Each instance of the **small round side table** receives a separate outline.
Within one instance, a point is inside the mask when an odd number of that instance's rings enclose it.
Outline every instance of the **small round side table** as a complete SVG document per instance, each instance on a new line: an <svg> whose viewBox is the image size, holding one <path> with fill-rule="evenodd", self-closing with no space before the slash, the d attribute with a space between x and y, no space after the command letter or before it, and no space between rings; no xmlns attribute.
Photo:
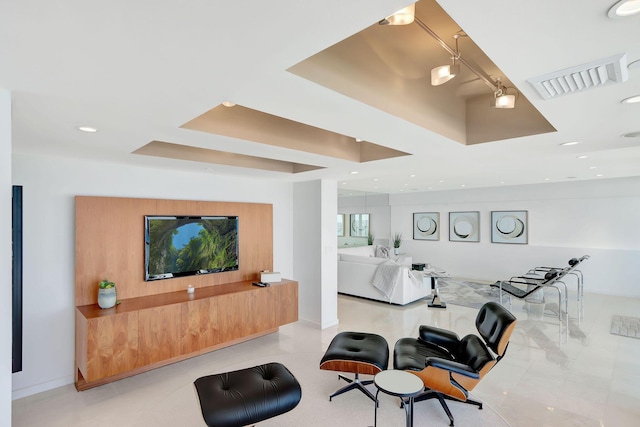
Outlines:
<svg viewBox="0 0 640 427"><path fill-rule="evenodd" d="M377 426L378 393L381 391L386 394L398 397L402 400L406 416L406 427L413 427L413 409L414 397L420 394L424 389L423 381L417 376L405 371L392 369L383 371L375 375L374 379L374 383L377 388L374 421L374 427Z"/></svg>

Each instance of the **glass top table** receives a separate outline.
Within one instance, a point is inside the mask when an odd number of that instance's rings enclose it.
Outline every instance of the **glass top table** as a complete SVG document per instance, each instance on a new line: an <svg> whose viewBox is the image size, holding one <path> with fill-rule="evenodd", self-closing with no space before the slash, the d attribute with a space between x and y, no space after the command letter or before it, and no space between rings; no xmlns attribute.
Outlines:
<svg viewBox="0 0 640 427"><path fill-rule="evenodd" d="M427 280L429 280L431 285L432 294L431 295L432 299L427 306L437 308L446 308L446 303L441 301L439 294L438 287L438 278L445 278L452 276L443 269L432 266L428 267L430 268L426 268L422 271L423 275L423 283L426 285Z"/></svg>

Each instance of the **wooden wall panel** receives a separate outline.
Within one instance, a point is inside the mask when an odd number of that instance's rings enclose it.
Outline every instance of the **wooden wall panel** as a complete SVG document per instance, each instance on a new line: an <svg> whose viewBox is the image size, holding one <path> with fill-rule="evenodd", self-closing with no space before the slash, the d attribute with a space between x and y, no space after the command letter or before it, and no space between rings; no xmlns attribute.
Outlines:
<svg viewBox="0 0 640 427"><path fill-rule="evenodd" d="M271 204L172 200L76 196L76 269L75 274L76 306L97 303L97 283L105 277L116 283L119 300L182 290L191 285L196 288L248 280L257 280L261 270L273 270L273 210ZM235 271L176 278L149 282L144 281L144 215L234 215L239 217L239 270Z"/></svg>

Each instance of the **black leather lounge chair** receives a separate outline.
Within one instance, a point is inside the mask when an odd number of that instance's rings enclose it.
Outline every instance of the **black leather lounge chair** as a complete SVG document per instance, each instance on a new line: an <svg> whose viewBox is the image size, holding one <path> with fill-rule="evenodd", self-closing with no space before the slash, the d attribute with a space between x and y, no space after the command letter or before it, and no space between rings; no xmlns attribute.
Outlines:
<svg viewBox="0 0 640 427"><path fill-rule="evenodd" d="M482 410L482 403L469 399L469 393L497 363L505 354L509 340L517 322L516 318L505 308L496 302L488 302L480 308L475 322L479 335L470 334L460 339L456 333L436 327L424 325L420 326L418 338L402 338L396 343L394 351L394 368L410 372L421 378L425 386L425 392L414 399L416 402L433 398L438 399L450 420L450 425L454 426L454 419L444 399L455 400L476 405Z"/></svg>

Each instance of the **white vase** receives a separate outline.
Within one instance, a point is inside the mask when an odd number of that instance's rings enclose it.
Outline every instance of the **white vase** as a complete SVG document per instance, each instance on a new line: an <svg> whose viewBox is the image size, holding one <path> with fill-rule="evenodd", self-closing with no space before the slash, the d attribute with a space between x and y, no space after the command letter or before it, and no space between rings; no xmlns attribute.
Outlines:
<svg viewBox="0 0 640 427"><path fill-rule="evenodd" d="M394 248L394 253L395 255L399 255L400 251L400 248Z"/></svg>
<svg viewBox="0 0 640 427"><path fill-rule="evenodd" d="M116 287L111 287L113 288L98 289L98 304L101 308L105 309L114 307L117 299L116 294Z"/></svg>

